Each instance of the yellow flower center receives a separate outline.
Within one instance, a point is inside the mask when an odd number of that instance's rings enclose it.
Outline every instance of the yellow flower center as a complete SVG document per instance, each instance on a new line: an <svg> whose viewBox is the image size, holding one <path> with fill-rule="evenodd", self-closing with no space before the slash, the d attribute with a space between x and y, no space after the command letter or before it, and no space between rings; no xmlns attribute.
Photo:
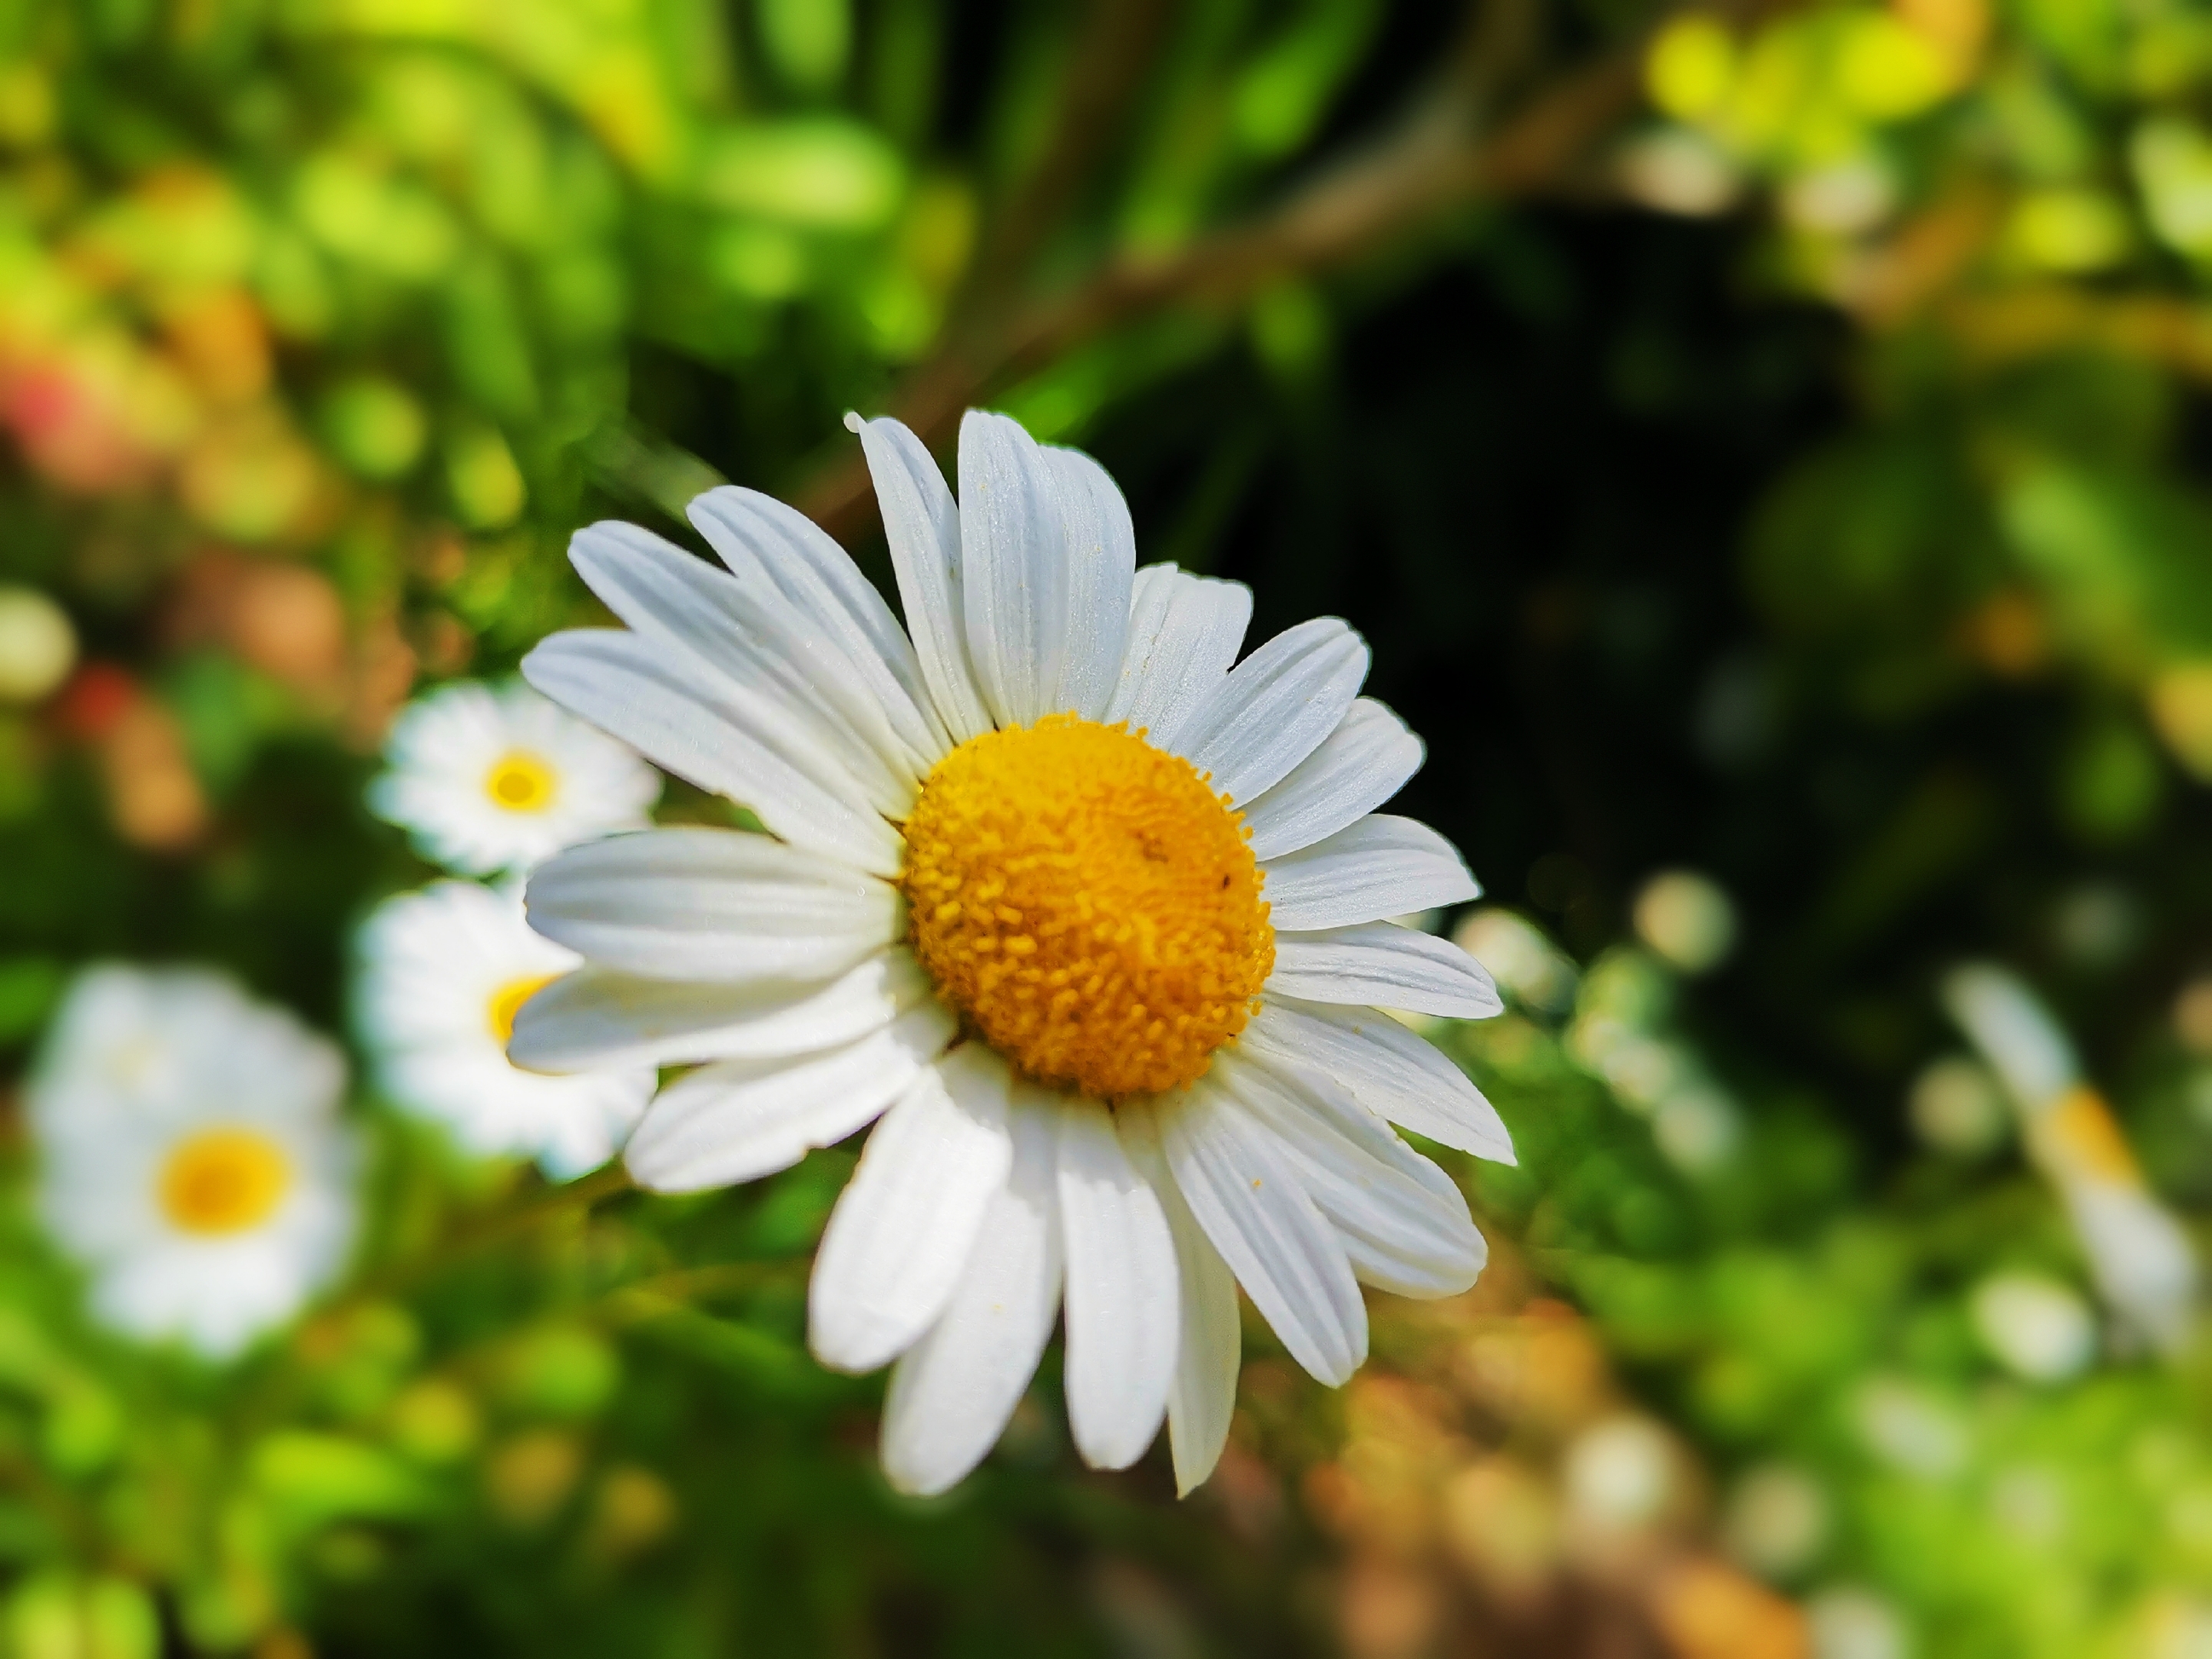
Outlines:
<svg viewBox="0 0 2212 1659"><path fill-rule="evenodd" d="M553 768L538 755L518 749L503 756L491 767L485 778L486 792L497 806L514 811L532 813L549 808L556 792L557 778Z"/></svg>
<svg viewBox="0 0 2212 1659"><path fill-rule="evenodd" d="M514 979L495 989L487 1006L487 1020L499 1044L504 1048L513 1036L515 1021L523 1005L539 989L560 976L557 973Z"/></svg>
<svg viewBox="0 0 2212 1659"><path fill-rule="evenodd" d="M914 947L940 994L987 1042L1032 1078L1104 1100L1172 1088L1204 1074L1212 1053L1243 1029L1274 958L1274 938L1244 822L1187 761L1155 749L1122 727L1054 714L1030 726L988 732L958 746L934 767L905 826L906 862L902 884L909 903Z"/></svg>
<svg viewBox="0 0 2212 1659"><path fill-rule="evenodd" d="M176 1229L187 1233L216 1237L250 1230L265 1222L275 1212L292 1182L291 1164L280 1145L259 1132L236 1126L205 1129L179 1142L171 1151L159 1174L158 1192L161 1212Z"/></svg>

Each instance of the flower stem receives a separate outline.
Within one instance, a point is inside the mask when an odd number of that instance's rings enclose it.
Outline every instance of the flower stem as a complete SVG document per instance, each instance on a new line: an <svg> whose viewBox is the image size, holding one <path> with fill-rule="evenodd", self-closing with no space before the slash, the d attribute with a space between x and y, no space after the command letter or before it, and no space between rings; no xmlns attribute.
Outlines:
<svg viewBox="0 0 2212 1659"><path fill-rule="evenodd" d="M635 1189L627 1170L619 1162L548 1192L536 1191L491 1210L414 1258L371 1273L325 1313L332 1312L405 1289L469 1255L568 1215L586 1216L600 1200Z"/></svg>

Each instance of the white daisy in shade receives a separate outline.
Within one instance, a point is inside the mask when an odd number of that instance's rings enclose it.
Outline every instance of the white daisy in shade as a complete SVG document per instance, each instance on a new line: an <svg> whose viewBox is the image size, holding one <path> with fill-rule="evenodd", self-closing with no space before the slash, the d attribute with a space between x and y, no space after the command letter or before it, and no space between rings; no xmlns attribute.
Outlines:
<svg viewBox="0 0 2212 1659"><path fill-rule="evenodd" d="M81 975L62 1005L27 1089L29 1118L40 1158L40 1207L51 1232L93 1273L93 1311L105 1323L143 1340L179 1339L210 1358L232 1355L259 1332L286 1321L343 1265L355 1231L350 1143L335 1117L345 1074L339 1050L283 1011L251 1000L228 978L204 969L143 970L111 965Z"/></svg>
<svg viewBox="0 0 2212 1659"><path fill-rule="evenodd" d="M643 827L661 789L661 779L627 746L563 713L520 683L499 687L465 682L445 687L407 706L393 722L384 752L389 768L369 784L368 805L377 816L407 830L423 856L461 874L481 875L523 869L558 850L606 834Z"/></svg>
<svg viewBox="0 0 2212 1659"><path fill-rule="evenodd" d="M375 1059L379 1086L396 1104L447 1126L463 1146L479 1155L510 1153L536 1158L548 1176L564 1179L604 1164L623 1142L655 1089L657 1072L648 1065L573 1076L547 1076L511 1065L505 1051L519 1009L543 985L578 966L578 956L535 933L525 922L520 891L447 880L384 902L365 923L356 940L356 1026Z"/></svg>
<svg viewBox="0 0 2212 1659"><path fill-rule="evenodd" d="M1183 1488L1210 1473L1226 1434L1240 1361L1237 1285L1306 1370L1340 1384L1364 1358L1369 1333L1359 1281L1413 1296L1453 1294L1474 1281L1486 1250L1455 1182L1391 1132L1387 1119L1480 1157L1511 1158L1498 1117L1454 1066L1376 1006L1478 1018L1500 1007L1487 974L1459 947L1383 920L1471 898L1477 886L1451 846L1417 822L1375 813L1421 763L1423 745L1386 707L1359 697L1369 652L1340 620L1303 623L1237 660L1252 603L1246 588L1159 565L1135 571L1130 516L1104 471L1083 454L1036 446L1012 420L971 412L959 434L959 505L919 441L892 421L860 424L911 635L835 543L796 512L750 491L715 489L690 509L728 574L629 525L580 532L572 560L629 630L560 634L525 662L531 683L678 775L750 806L772 835L672 827L568 851L531 877L532 923L587 960L524 1009L511 1053L544 1069L696 1063L650 1105L626 1157L641 1185L676 1192L753 1179L878 1121L817 1252L809 1340L825 1364L859 1372L896 1361L884 1422L883 1461L895 1485L927 1493L957 1482L995 1443L1064 1310L1067 1418L1082 1456L1109 1468L1140 1456L1165 1415Z"/></svg>

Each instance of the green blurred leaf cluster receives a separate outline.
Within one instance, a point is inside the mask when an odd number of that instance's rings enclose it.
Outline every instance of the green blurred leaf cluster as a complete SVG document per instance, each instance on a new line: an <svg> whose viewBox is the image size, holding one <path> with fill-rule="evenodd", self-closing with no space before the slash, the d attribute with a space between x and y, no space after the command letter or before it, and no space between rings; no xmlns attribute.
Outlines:
<svg viewBox="0 0 2212 1659"><path fill-rule="evenodd" d="M360 1094L370 1237L343 1287L232 1370L131 1348L97 1329L36 1215L15 1084L71 971L101 959L212 961L337 1031L350 928L426 871L359 801L389 717L422 683L505 671L549 629L600 618L561 560L571 529L617 512L681 537L683 502L724 477L799 501L887 577L844 410L899 412L940 448L967 402L1097 451L1130 494L1144 556L1251 581L1266 632L1340 611L1376 644L1374 684L1431 745L1402 806L1450 832L1494 894L1546 927L1551 988L1490 1024L1431 1031L1506 1113L1519 1167L1448 1161L1529 1293L1584 1309L1633 1403L1681 1438L1714 1502L1697 1547L1718 1559L1753 1477L1782 1468L1825 1506L1817 1547L1733 1564L1804 1608L1838 1588L1876 1597L1929 1655L2188 1653L2212 1620L2212 1450L2200 1350L2160 1362L2097 1335L2081 1370L2028 1376L1990 1341L1982 1309L2008 1274L2096 1311L2064 1212L2004 1139L1916 1139L1915 1090L1955 1048L1932 988L1961 956L2002 956L2051 994L2164 1198L2195 1218L2212 1199L2212 503L2202 477L2212 353L2212 12L2186 0L1841 0L1769 8L1133 0L15 0L0 13L0 578L52 599L73 635L52 679L0 708L0 1655L598 1653L1391 1652L1358 1597L1414 1570L1359 1553L1328 1503L1356 1408L1300 1379L1256 1319L1233 1454L1212 1487L1177 1506L1164 1468L1082 1472L1047 1370L994 1459L945 1500L896 1499L872 1465L879 1384L824 1373L803 1346L806 1257L853 1161L844 1148L741 1192L660 1200L475 1163ZM1712 872L1741 910L1738 957L1694 979L1632 939L1632 896L1657 868ZM1478 1297L1418 1316L1376 1297L1380 1379L1424 1340L1468 1352L1501 1312ZM1432 1562L1425 1596L1508 1629L1512 1600ZM1536 1412L1467 1429L1509 1455L1543 1438ZM676 787L664 818L729 823L729 807ZM1564 1614L1529 1650L1568 1653L1588 1631Z"/></svg>

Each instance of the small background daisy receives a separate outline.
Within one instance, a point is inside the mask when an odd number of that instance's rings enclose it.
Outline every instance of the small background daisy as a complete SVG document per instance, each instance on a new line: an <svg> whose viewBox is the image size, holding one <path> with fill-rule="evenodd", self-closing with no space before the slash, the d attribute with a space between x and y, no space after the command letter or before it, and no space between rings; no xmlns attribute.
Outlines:
<svg viewBox="0 0 2212 1659"><path fill-rule="evenodd" d="M384 750L389 768L371 782L368 800L376 815L406 830L422 854L458 873L479 876L525 868L562 848L605 834L641 827L661 788L660 777L623 744L576 720L519 682L497 687L467 682L446 687L409 706L394 721Z"/></svg>
<svg viewBox="0 0 2212 1659"><path fill-rule="evenodd" d="M40 1169L40 1208L55 1237L93 1273L92 1308L101 1321L140 1339L176 1338L211 1358L232 1355L258 1333L289 1318L342 1265L355 1230L349 1144L335 1117L345 1077L339 1051L281 1010L252 1000L229 979L208 970L99 967L81 975L64 1003L27 1092Z"/></svg>
<svg viewBox="0 0 2212 1659"><path fill-rule="evenodd" d="M648 1066L560 1078L526 1071L510 1063L505 1051L518 1012L532 993L578 966L580 957L531 931L524 919L518 891L449 880L386 901L358 933L356 1020L362 1039L375 1056L378 1085L396 1104L447 1126L461 1146L476 1153L533 1157L549 1176L562 1179L600 1165L619 1147L653 1090L657 1074Z"/></svg>

